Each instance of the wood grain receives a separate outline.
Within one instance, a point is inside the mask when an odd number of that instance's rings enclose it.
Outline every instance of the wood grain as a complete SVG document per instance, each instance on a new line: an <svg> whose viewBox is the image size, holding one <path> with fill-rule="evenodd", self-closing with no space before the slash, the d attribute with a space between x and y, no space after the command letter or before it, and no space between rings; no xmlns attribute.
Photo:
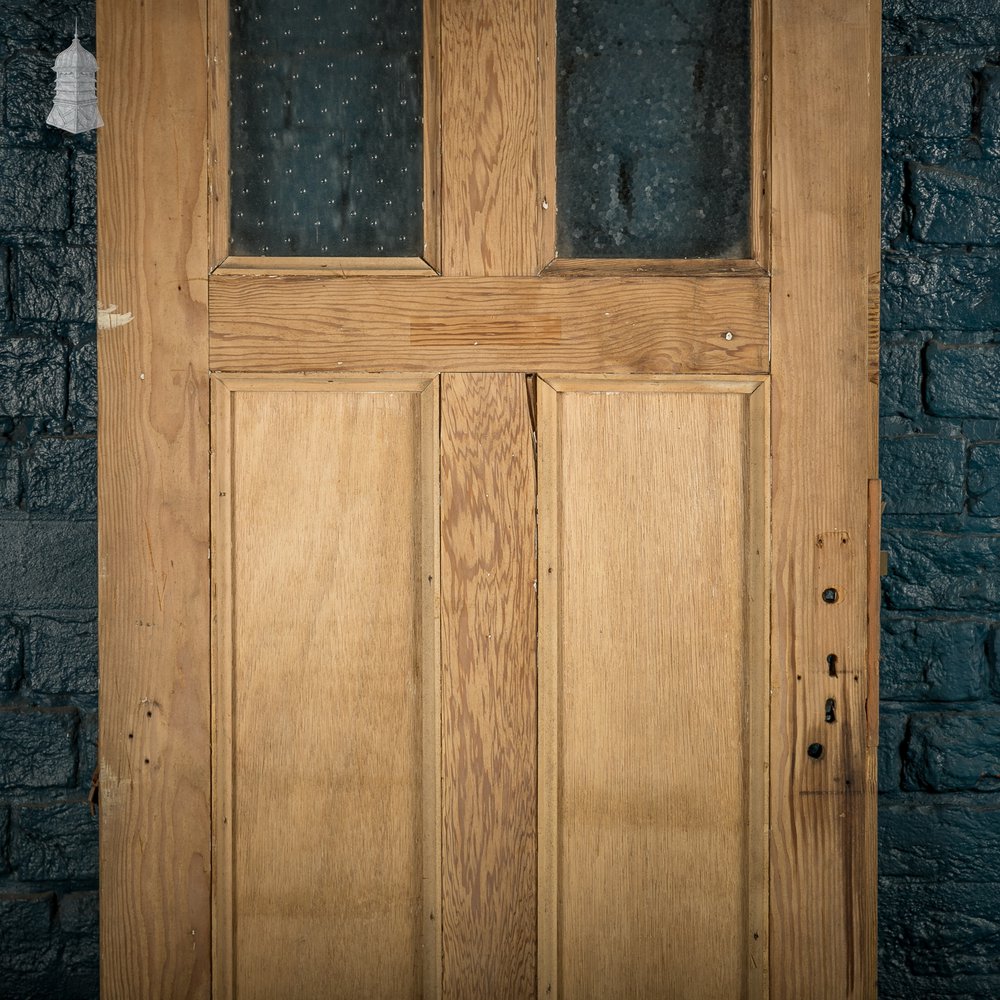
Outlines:
<svg viewBox="0 0 1000 1000"><path fill-rule="evenodd" d="M441 455L442 552L442 695L443 995L448 998L534 998L535 976L535 744L536 722L535 647L535 475L527 381L517 374L442 376Z"/></svg>
<svg viewBox="0 0 1000 1000"><path fill-rule="evenodd" d="M543 199L554 203L553 193L540 190L539 166L540 98L539 69L539 18L543 5L516 0L494 0L486 5L473 0L439 0L441 49L442 237L442 273L446 275L535 275L549 261L540 259L539 237Z"/></svg>
<svg viewBox="0 0 1000 1000"><path fill-rule="evenodd" d="M756 263L766 269L770 267L770 210L769 195L771 163L771 31L771 0L751 0L751 106L750 129L750 210L749 227L751 256Z"/></svg>
<svg viewBox="0 0 1000 1000"><path fill-rule="evenodd" d="M206 999L210 991L210 853L208 429L207 198L206 12L203 0L172 0L140 6L124 0L100 0L97 29L101 42L100 101L106 124L100 136L98 298L135 318L128 324L99 332L99 530L101 991L103 998Z"/></svg>
<svg viewBox="0 0 1000 1000"><path fill-rule="evenodd" d="M437 995L437 756L436 720L437 380L383 377L378 383L347 379L246 379L215 383L216 601L216 904L218 912L217 997L432 997Z"/></svg>
<svg viewBox="0 0 1000 1000"><path fill-rule="evenodd" d="M751 381L735 392L701 391L687 379L648 382L565 380L560 394L545 380L539 387L539 540L540 550L539 749L539 996L587 998L676 996L710 998L764 995L766 912L766 667L764 583L766 391Z"/></svg>
<svg viewBox="0 0 1000 1000"><path fill-rule="evenodd" d="M866 739L866 684L868 479L874 478L875 446L868 375L869 276L877 270L879 154L878 4L852 0L807 6L794 0L773 0L772 236L773 296L773 485L772 722L771 981L774 1000L869 998L875 996L874 913L874 766ZM826 700L835 699L836 723L824 722ZM839 591L836 603L823 602L822 590L832 587ZM818 760L806 755L812 742L824 747ZM836 676L831 676L827 656L837 655Z"/></svg>
<svg viewBox="0 0 1000 1000"><path fill-rule="evenodd" d="M213 370L230 371L405 370L476 371L709 372L760 373L768 367L768 280L766 276L713 277L484 279L434 278L428 280L229 276L218 272L211 279Z"/></svg>

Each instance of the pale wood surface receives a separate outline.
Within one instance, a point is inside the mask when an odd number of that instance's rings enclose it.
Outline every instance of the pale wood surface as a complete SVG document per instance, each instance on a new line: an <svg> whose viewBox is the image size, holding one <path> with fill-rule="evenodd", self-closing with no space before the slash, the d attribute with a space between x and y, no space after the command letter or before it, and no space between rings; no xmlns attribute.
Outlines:
<svg viewBox="0 0 1000 1000"><path fill-rule="evenodd" d="M216 497L216 768L217 909L222 917L216 957L219 995L243 998L427 997L436 995L435 941L437 828L435 743L437 690L435 606L437 384L424 378L385 378L376 384L357 380L246 379L216 384L215 476Z"/></svg>
<svg viewBox="0 0 1000 1000"><path fill-rule="evenodd" d="M444 954L443 995L448 998L529 998L535 995L535 735L536 731L534 462L527 379L515 374L442 376L441 462L442 546L442 810Z"/></svg>
<svg viewBox="0 0 1000 1000"><path fill-rule="evenodd" d="M766 392L753 381L728 394L711 383L704 392L687 380L565 380L539 386L539 789L539 996L720 998L763 995L765 955L766 845L766 696L765 603L759 599L766 545Z"/></svg>
<svg viewBox="0 0 1000 1000"><path fill-rule="evenodd" d="M349 369L474 371L709 372L760 373L768 367L768 280L765 276L648 278L428 279L385 278L364 280L230 276L217 272L211 280L212 320L211 365L218 371L295 371Z"/></svg>
<svg viewBox="0 0 1000 1000"><path fill-rule="evenodd" d="M442 273L449 275L536 275L550 258L542 259L539 241L543 200L547 199L552 212L555 194L541 190L539 139L541 105L539 79L540 12L547 5L521 0L494 0L486 5L475 0L439 0L441 49L442 237Z"/></svg>
<svg viewBox="0 0 1000 1000"><path fill-rule="evenodd" d="M878 4L849 0L816 5L790 0L772 0L773 24L772 80L773 450L772 761L771 980L774 1000L838 1000L874 997L874 765L866 745L866 679L868 479L875 477L874 438L868 376L869 279L877 271L879 155ZM835 698L837 723L824 722L824 705ZM839 602L825 604L820 595L827 586L839 590ZM824 745L823 757L812 760L805 751L814 742ZM827 655L838 656L837 676L830 676Z"/></svg>
<svg viewBox="0 0 1000 1000"><path fill-rule="evenodd" d="M769 198L771 142L771 0L751 0L751 109L750 132L750 248L753 261L767 269L770 263L770 202Z"/></svg>
<svg viewBox="0 0 1000 1000"><path fill-rule="evenodd" d="M208 429L206 85L206 18L203 0L172 0L140 6L124 0L100 0L96 30L101 41L100 101L106 124L99 137L99 300L135 317L127 324L99 332L99 530L100 738L101 988L104 999L201 1000L210 994L210 854Z"/></svg>

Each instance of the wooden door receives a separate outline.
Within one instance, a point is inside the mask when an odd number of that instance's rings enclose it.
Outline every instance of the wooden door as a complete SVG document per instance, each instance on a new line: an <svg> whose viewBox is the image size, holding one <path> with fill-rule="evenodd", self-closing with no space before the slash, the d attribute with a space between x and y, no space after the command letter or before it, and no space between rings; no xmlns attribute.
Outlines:
<svg viewBox="0 0 1000 1000"><path fill-rule="evenodd" d="M753 2L750 256L738 260L572 260L555 256L555 2L424 0L424 253L406 258L275 257L228 254L227 5L217 0L101 1L100 298L110 310L100 332L101 871L102 995L108 998L525 997L851 998L874 997L878 488L876 478L879 9L858 0Z"/></svg>

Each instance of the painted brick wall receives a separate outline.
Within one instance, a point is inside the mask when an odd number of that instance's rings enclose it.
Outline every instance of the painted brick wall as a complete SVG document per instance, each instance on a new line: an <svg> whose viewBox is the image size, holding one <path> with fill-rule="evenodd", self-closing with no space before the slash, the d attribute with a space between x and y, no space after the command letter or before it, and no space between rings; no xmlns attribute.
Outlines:
<svg viewBox="0 0 1000 1000"><path fill-rule="evenodd" d="M884 586L880 787L880 995L884 1000L1000 997L1000 671L996 654L1000 613L1000 2L996 0L884 0L883 235L881 471L886 503L884 528L891 569Z"/></svg>
<svg viewBox="0 0 1000 1000"><path fill-rule="evenodd" d="M885 0L884 242L882 420L886 542L893 570L885 582L880 883L882 1000L1000 997L1000 670L997 659L1000 587L1000 0ZM93 0L0 0L0 698L0 999L97 997L96 825L83 804L95 753L96 664L95 611L94 136L72 138L44 127L51 89L50 65L78 17L84 42L93 49Z"/></svg>
<svg viewBox="0 0 1000 1000"><path fill-rule="evenodd" d="M97 826L85 802L95 759L97 690L95 516L96 505L95 264L95 136L71 137L43 124L51 104L53 56L71 40L76 17L84 43L93 46L93 0L0 0L0 473L0 998L12 1000L97 997Z"/></svg>

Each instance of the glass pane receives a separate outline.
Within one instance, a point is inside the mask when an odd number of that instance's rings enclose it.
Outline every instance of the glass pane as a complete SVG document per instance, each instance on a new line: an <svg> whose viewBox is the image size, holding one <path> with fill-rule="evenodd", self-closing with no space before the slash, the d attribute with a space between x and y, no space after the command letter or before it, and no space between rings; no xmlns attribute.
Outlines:
<svg viewBox="0 0 1000 1000"><path fill-rule="evenodd" d="M327 0L237 0L230 7L231 95L231 253L239 255L302 256L418 256L422 250L422 22L420 0L359 0L349 3L331 3Z"/></svg>
<svg viewBox="0 0 1000 1000"><path fill-rule="evenodd" d="M747 257L748 251L750 78L750 14L748 0L558 0L557 168L559 256L611 258Z"/></svg>

